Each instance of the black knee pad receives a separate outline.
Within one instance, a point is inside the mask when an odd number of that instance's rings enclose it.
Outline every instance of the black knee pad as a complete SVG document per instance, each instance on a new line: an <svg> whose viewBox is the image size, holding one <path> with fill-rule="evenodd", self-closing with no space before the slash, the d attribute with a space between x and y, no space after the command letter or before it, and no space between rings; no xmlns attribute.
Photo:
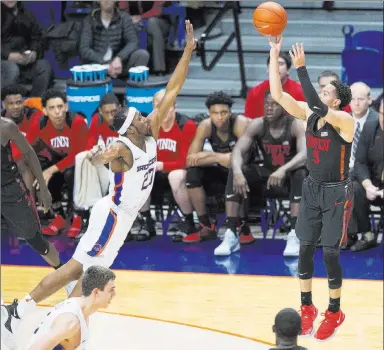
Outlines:
<svg viewBox="0 0 384 350"><path fill-rule="evenodd" d="M311 243L300 242L299 262L298 264L299 278L304 280L313 278L314 266L314 256L316 248L316 245L310 244Z"/></svg>
<svg viewBox="0 0 384 350"><path fill-rule="evenodd" d="M48 254L49 252L49 242L39 233L37 233L35 237L27 239L26 240L27 243L39 254L44 256Z"/></svg>
<svg viewBox="0 0 384 350"><path fill-rule="evenodd" d="M198 188L203 186L202 181L204 173L204 169L197 167L191 167L187 169L186 180L186 187L191 189L194 188Z"/></svg>
<svg viewBox="0 0 384 350"><path fill-rule="evenodd" d="M339 260L340 255L340 251L339 247L323 247L324 262L328 275L328 279L329 289L337 289L341 288L342 284L342 275L341 266Z"/></svg>

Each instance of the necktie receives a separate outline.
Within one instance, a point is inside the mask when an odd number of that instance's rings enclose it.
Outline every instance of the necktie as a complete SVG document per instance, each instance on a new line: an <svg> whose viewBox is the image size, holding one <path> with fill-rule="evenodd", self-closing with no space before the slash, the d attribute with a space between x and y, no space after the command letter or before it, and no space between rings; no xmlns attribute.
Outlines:
<svg viewBox="0 0 384 350"><path fill-rule="evenodd" d="M360 127L360 122L357 122L357 125L356 130L354 136L352 147L352 158L354 162L355 158L357 146L361 132Z"/></svg>

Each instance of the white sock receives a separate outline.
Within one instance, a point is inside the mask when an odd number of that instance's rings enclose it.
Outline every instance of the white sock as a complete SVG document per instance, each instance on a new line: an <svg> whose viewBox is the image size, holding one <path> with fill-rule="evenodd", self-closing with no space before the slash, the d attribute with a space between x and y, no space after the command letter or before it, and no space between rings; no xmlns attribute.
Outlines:
<svg viewBox="0 0 384 350"><path fill-rule="evenodd" d="M34 310L35 306L36 308L36 303L29 294L20 301L17 307L17 312L19 316L21 319L27 314Z"/></svg>

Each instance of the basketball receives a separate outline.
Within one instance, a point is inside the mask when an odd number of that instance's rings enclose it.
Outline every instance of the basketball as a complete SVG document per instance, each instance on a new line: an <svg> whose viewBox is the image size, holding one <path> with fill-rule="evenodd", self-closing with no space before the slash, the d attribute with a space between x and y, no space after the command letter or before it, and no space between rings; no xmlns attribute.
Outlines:
<svg viewBox="0 0 384 350"><path fill-rule="evenodd" d="M254 12L253 17L253 22L257 31L261 34L267 36L277 36L281 34L284 30L286 26L287 22L287 14L284 8L279 4L275 2L266 2L259 5Z"/></svg>

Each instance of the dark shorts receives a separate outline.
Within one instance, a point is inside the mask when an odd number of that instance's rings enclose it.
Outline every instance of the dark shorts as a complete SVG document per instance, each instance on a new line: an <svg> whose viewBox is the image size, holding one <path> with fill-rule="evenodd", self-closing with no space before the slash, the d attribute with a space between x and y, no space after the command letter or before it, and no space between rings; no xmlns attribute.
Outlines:
<svg viewBox="0 0 384 350"><path fill-rule="evenodd" d="M22 179L17 178L16 180L11 183L1 187L1 214L2 226L4 223L6 228L15 234L17 238L27 239L35 237L37 234L41 234L41 228L38 213L34 201L30 195Z"/></svg>
<svg viewBox="0 0 384 350"><path fill-rule="evenodd" d="M299 239L304 242L310 244L317 244L320 238L320 245L328 247L334 247L346 243L348 226L353 207L353 183L349 180L334 184L317 182L308 177L303 181L302 196L298 217L296 225L296 233Z"/></svg>
<svg viewBox="0 0 384 350"><path fill-rule="evenodd" d="M190 189L194 188L203 187L208 196L223 196L225 192L229 171L227 168L220 166L207 166L205 167L192 167L187 169L186 182L186 187Z"/></svg>

